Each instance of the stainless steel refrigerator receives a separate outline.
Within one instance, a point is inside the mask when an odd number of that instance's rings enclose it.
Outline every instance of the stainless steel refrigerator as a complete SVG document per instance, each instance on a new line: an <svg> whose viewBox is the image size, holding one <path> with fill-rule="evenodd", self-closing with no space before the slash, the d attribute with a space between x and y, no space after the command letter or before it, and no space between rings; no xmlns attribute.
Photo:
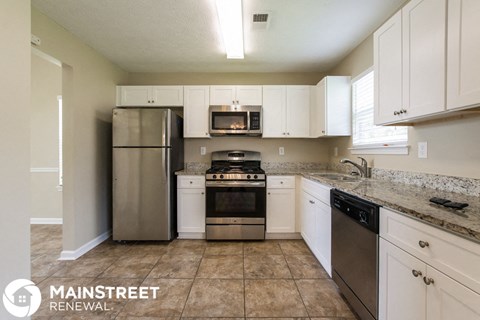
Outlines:
<svg viewBox="0 0 480 320"><path fill-rule="evenodd" d="M113 240L170 240L176 237L176 181L174 171L183 169L184 162L183 153L183 119L169 109L151 108L114 108L113 113Z"/></svg>

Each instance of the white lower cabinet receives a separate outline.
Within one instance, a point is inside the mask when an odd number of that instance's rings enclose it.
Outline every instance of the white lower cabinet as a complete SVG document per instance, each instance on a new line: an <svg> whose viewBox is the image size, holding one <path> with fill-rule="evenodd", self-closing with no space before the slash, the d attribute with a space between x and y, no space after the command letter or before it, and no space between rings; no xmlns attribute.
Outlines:
<svg viewBox="0 0 480 320"><path fill-rule="evenodd" d="M179 234L178 238L189 239L201 239L205 238L205 178L202 176L177 176L177 230Z"/></svg>
<svg viewBox="0 0 480 320"><path fill-rule="evenodd" d="M331 277L331 208L329 203L330 193L330 187L302 178L301 207L301 235L311 250L327 272Z"/></svg>
<svg viewBox="0 0 480 320"><path fill-rule="evenodd" d="M456 319L469 320L480 320L480 294L472 290L479 279L474 276L462 278L459 274L470 275L468 262L476 260L479 256L480 245L431 227L386 209L382 208L380 218L379 281L379 320L409 319L446 320ZM435 249L448 247L448 243L459 245L463 244L470 250L454 253L439 252L432 254ZM420 248L428 253L424 255L418 254L407 246L414 238ZM448 271L448 262L454 260L460 266L464 266L452 272ZM422 234L422 240L416 240L418 234ZM474 268L479 269L478 262ZM446 270L445 273L438 269ZM437 268L430 264L436 264ZM443 243L438 242L443 239Z"/></svg>
<svg viewBox="0 0 480 320"><path fill-rule="evenodd" d="M267 233L295 233L295 176L267 176L267 212L266 229Z"/></svg>

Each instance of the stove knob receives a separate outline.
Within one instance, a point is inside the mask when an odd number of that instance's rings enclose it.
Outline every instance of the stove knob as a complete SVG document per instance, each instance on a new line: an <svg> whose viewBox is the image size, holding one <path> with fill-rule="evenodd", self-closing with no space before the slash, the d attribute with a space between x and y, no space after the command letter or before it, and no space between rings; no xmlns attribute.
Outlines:
<svg viewBox="0 0 480 320"><path fill-rule="evenodd" d="M254 175L254 179L258 179L258 176L256 175Z"/></svg>
<svg viewBox="0 0 480 320"><path fill-rule="evenodd" d="M252 177L249 175L247 175L247 179L250 179Z"/></svg>
<svg viewBox="0 0 480 320"><path fill-rule="evenodd" d="M218 178L217 177L217 175L215 174L211 177L214 179Z"/></svg>
<svg viewBox="0 0 480 320"><path fill-rule="evenodd" d="M224 175L222 173L220 176L220 179L223 179L224 177Z"/></svg>

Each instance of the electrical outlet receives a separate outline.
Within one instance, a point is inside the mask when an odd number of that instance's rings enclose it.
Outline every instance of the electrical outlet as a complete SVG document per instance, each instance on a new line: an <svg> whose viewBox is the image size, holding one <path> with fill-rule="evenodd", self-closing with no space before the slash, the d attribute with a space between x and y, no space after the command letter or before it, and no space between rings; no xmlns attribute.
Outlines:
<svg viewBox="0 0 480 320"><path fill-rule="evenodd" d="M418 142L418 158L427 158L428 156L428 146L427 142Z"/></svg>
<svg viewBox="0 0 480 320"><path fill-rule="evenodd" d="M338 155L338 147L334 147L334 156L337 157Z"/></svg>
<svg viewBox="0 0 480 320"><path fill-rule="evenodd" d="M284 147L279 147L279 155L283 156L285 153Z"/></svg>
<svg viewBox="0 0 480 320"><path fill-rule="evenodd" d="M202 155L206 155L206 147L202 146L204 147L200 147L200 154Z"/></svg>

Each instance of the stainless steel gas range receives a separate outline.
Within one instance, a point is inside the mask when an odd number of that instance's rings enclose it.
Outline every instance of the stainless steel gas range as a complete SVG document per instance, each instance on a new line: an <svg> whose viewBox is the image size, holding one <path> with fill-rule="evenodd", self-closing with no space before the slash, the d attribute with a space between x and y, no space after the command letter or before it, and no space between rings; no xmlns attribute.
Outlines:
<svg viewBox="0 0 480 320"><path fill-rule="evenodd" d="M265 172L260 168L261 156L259 152L245 151L220 151L212 153L212 167L206 171L206 240L265 240L266 200L266 183Z"/></svg>

